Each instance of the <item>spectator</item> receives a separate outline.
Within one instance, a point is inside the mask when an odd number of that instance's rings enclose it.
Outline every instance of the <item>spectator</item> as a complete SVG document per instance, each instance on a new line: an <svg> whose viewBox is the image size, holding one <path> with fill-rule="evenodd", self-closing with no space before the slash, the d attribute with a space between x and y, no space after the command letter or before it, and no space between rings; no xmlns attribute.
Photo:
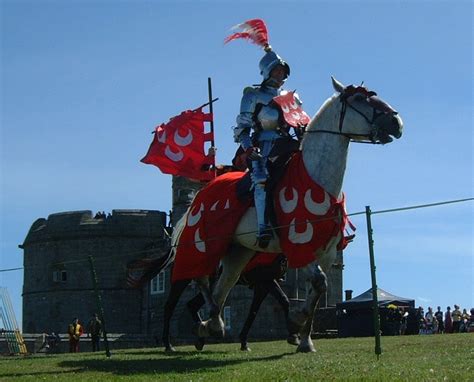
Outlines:
<svg viewBox="0 0 474 382"><path fill-rule="evenodd" d="M83 333L83 329L79 322L78 318L74 318L73 322L69 325L68 329L69 339L69 351L72 353L79 352L79 343L80 337Z"/></svg>
<svg viewBox="0 0 474 382"><path fill-rule="evenodd" d="M417 317L419 329L418 332L421 334L425 334L425 324L424 311L422 306L419 306L417 310Z"/></svg>
<svg viewBox="0 0 474 382"><path fill-rule="evenodd" d="M100 319L99 318L97 313L95 313L90 320L87 327L88 336L90 333L92 345L92 350L93 352L98 351L100 351L100 338L102 331L102 323Z"/></svg>
<svg viewBox="0 0 474 382"><path fill-rule="evenodd" d="M425 315L425 322L426 334L433 334L434 332L433 328L434 326L435 317L431 307L428 307L428 310L426 314Z"/></svg>
<svg viewBox="0 0 474 382"><path fill-rule="evenodd" d="M400 331L400 324L402 316L397 306L393 304L389 304L387 307L386 316L386 331L382 334L389 335L399 335Z"/></svg>
<svg viewBox="0 0 474 382"><path fill-rule="evenodd" d="M471 308L470 312L470 316L468 324L468 328L467 330L469 333L474 332L474 308Z"/></svg>
<svg viewBox="0 0 474 382"><path fill-rule="evenodd" d="M452 328L453 333L459 333L462 319L462 314L459 306L455 304L454 307L455 308L453 312L451 313L452 319Z"/></svg>
<svg viewBox="0 0 474 382"><path fill-rule="evenodd" d="M437 307L437 312L434 314L437 321L438 325L437 333L439 334L444 332L444 326L443 313L441 310L440 306Z"/></svg>
<svg viewBox="0 0 474 382"><path fill-rule="evenodd" d="M451 314L451 309L449 305L445 314L445 320L444 325L445 329L445 333L452 333L452 328L453 326Z"/></svg>
<svg viewBox="0 0 474 382"><path fill-rule="evenodd" d="M61 341L60 335L53 332L51 334L45 333L43 335L43 343L37 352L39 352L45 348L45 352L49 353L54 352L57 346Z"/></svg>
<svg viewBox="0 0 474 382"><path fill-rule="evenodd" d="M400 328L400 334L404 336L407 330L407 318L409 314L408 311L406 311L404 307L401 307L400 310L401 317Z"/></svg>
<svg viewBox="0 0 474 382"><path fill-rule="evenodd" d="M464 308L462 314L462 318L461 323L460 332L468 332L468 328L470 319L470 316L468 312L467 314L467 309Z"/></svg>

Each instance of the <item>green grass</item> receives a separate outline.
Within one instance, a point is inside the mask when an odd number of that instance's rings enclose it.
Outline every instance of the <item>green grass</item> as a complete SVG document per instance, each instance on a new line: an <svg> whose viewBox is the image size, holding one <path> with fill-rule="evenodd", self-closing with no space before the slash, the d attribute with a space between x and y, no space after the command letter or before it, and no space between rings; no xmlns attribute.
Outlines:
<svg viewBox="0 0 474 382"><path fill-rule="evenodd" d="M251 352L240 352L238 344L228 344L206 345L204 351L198 352L191 346L177 347L178 353L166 354L161 348L116 350L108 360L103 353L86 353L30 356L26 357L0 357L0 381L38 381L115 381L119 380L154 381L245 381L249 382L270 381L348 380L371 381L405 380L414 381L474 381L474 333L465 334L382 337L382 354L378 360L374 355L374 338L324 339L314 340L317 349L317 353L305 354L295 353L295 348L283 341L253 343Z"/></svg>

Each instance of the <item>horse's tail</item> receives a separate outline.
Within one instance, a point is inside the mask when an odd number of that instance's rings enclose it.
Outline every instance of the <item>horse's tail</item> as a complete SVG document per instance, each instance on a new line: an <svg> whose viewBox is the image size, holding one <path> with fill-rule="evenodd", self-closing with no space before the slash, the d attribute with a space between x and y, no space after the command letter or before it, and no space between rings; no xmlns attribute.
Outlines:
<svg viewBox="0 0 474 382"><path fill-rule="evenodd" d="M156 259L152 259L148 258L140 259L133 261L127 265L127 285L133 288L141 288L152 279L157 276L160 272L173 262L174 258L173 254L171 249L166 252L166 254Z"/></svg>
<svg viewBox="0 0 474 382"><path fill-rule="evenodd" d="M176 256L176 252L180 237L185 225L187 214L187 212L177 223L175 227L171 238L170 247L166 254L156 259L151 260L149 259L144 259L135 261L128 266L127 284L132 287L137 288L141 287L155 277L174 262Z"/></svg>
<svg viewBox="0 0 474 382"><path fill-rule="evenodd" d="M157 274L173 263L175 259L178 245L179 245L179 240L185 226L186 221L188 212L186 212L180 220L176 224L173 231L171 238L170 249L168 253L157 261L156 266L156 274Z"/></svg>

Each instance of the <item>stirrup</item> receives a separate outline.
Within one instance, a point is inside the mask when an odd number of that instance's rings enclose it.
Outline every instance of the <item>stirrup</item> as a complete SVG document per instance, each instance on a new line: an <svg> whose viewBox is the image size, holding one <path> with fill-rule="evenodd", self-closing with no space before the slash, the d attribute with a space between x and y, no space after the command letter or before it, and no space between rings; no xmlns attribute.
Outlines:
<svg viewBox="0 0 474 382"><path fill-rule="evenodd" d="M267 232L263 232L263 233L257 236L257 244L259 247L264 249L268 247L268 244L270 244L270 240L272 240L273 236L271 233Z"/></svg>
<svg viewBox="0 0 474 382"><path fill-rule="evenodd" d="M273 236L271 228L267 228L263 230L262 231L262 232L257 235L257 244L260 248L265 249L269 244Z"/></svg>

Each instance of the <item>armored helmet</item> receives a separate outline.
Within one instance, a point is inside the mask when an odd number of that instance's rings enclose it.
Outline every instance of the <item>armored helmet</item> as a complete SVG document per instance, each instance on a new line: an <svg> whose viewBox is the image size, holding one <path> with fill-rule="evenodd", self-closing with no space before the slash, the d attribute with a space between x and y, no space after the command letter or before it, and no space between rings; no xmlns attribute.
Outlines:
<svg viewBox="0 0 474 382"><path fill-rule="evenodd" d="M269 48L266 53L260 61L259 64L260 72L263 77L264 82L270 78L270 73L274 67L278 65L282 65L286 70L288 77L290 74L290 68L288 64L277 54Z"/></svg>

